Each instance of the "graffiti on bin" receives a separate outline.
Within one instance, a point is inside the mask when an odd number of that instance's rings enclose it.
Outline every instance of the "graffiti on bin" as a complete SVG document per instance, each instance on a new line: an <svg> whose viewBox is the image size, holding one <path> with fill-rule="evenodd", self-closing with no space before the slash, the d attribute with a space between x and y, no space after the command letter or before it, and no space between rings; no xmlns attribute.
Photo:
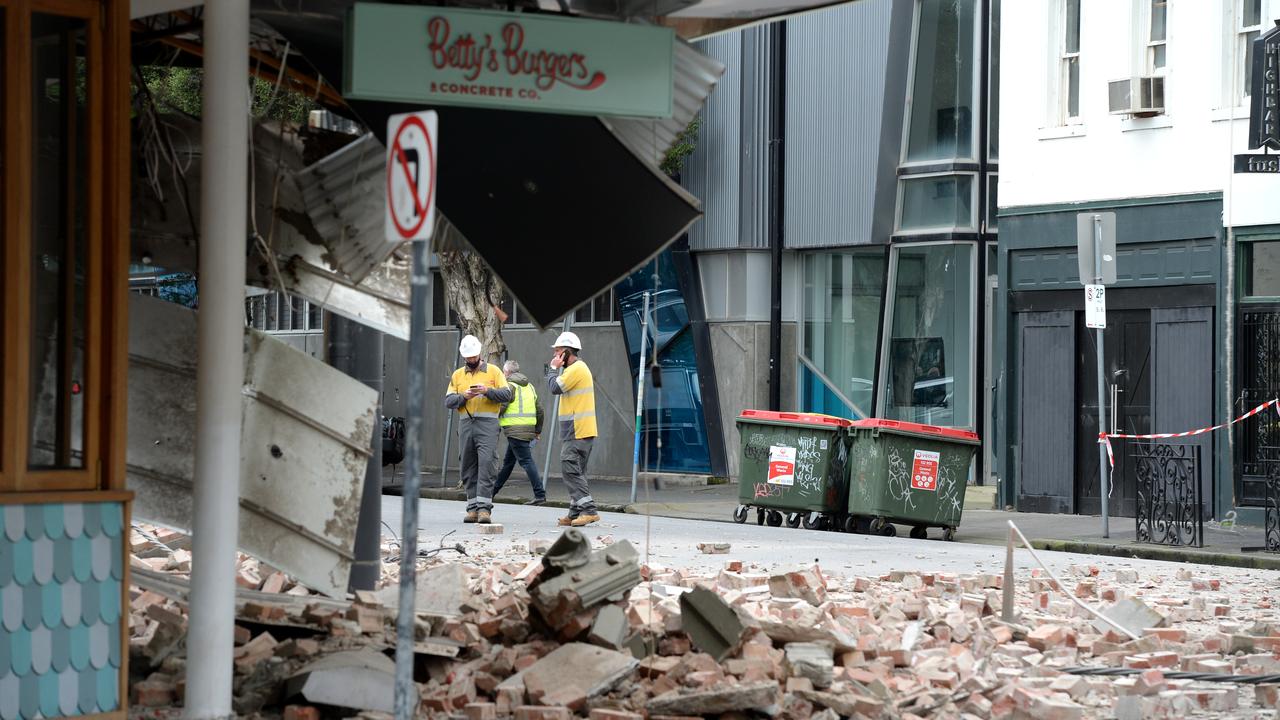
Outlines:
<svg viewBox="0 0 1280 720"><path fill-rule="evenodd" d="M966 478L957 483L954 471L955 467L945 463L939 468L938 485L938 503L935 518L939 522L959 517L962 509Z"/></svg>
<svg viewBox="0 0 1280 720"><path fill-rule="evenodd" d="M823 488L822 478L816 471L821 455L820 449L827 441L809 437L797 437L787 434L770 434L755 432L747 437L742 450L743 458L767 465L771 462L771 450L777 447L787 447L793 443L797 446L793 477L789 483L768 483L767 494L760 494L765 483L756 484L756 498L769 497L779 497L788 492L794 497L821 496Z"/></svg>
<svg viewBox="0 0 1280 720"><path fill-rule="evenodd" d="M773 443L761 433L753 433L744 445L742 452L744 457L753 461L766 463L769 461L770 447Z"/></svg>
<svg viewBox="0 0 1280 720"><path fill-rule="evenodd" d="M784 494L783 486L766 483L754 483L754 498L758 500L776 497L780 497Z"/></svg>
<svg viewBox="0 0 1280 720"><path fill-rule="evenodd" d="M891 447L888 456L888 489L891 498L901 502L904 510L914 510L916 506L912 494L910 465L898 447Z"/></svg>
<svg viewBox="0 0 1280 720"><path fill-rule="evenodd" d="M816 474L815 468L821 456L819 451L817 438L811 437L803 437L798 439L797 458L795 469L795 482L802 494L819 494L822 489L822 478Z"/></svg>

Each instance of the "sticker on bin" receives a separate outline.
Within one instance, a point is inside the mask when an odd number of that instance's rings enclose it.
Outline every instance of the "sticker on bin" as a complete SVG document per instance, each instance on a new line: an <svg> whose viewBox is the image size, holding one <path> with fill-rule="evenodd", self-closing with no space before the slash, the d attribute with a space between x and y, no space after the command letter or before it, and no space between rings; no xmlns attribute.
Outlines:
<svg viewBox="0 0 1280 720"><path fill-rule="evenodd" d="M767 482L771 484L790 486L794 484L794 478L796 455L796 448L787 446L771 446L770 449Z"/></svg>
<svg viewBox="0 0 1280 720"><path fill-rule="evenodd" d="M938 465L941 453L934 451L915 450L912 471L911 488L932 491L937 491L938 471Z"/></svg>

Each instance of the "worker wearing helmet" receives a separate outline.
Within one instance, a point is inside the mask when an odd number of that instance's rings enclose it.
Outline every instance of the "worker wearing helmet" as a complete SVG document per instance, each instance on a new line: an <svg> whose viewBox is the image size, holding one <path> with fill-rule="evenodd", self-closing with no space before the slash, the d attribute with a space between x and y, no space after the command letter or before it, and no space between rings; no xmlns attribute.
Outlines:
<svg viewBox="0 0 1280 720"><path fill-rule="evenodd" d="M464 523L490 524L493 504L493 462L496 452L499 430L499 416L503 404L512 401L514 394L502 370L483 361L481 343L474 335L467 335L460 341L459 352L466 363L452 374L445 400L446 407L459 413L459 434L462 453L461 474L467 495L467 510Z"/></svg>
<svg viewBox="0 0 1280 720"><path fill-rule="evenodd" d="M589 490L585 472L597 431L592 372L577 355L583 346L575 333L565 332L558 337L553 346L554 352L547 378L549 388L552 394L560 396L558 420L562 442L561 462L564 481L570 496L569 514L558 521L561 526L581 527L599 521L598 511ZM563 373L556 374L563 367Z"/></svg>

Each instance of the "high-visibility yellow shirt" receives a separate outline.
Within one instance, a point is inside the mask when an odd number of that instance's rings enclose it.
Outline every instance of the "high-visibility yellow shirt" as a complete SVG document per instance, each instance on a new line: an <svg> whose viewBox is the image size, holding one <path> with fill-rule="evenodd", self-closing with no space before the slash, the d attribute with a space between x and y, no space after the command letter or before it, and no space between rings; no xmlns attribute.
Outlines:
<svg viewBox="0 0 1280 720"><path fill-rule="evenodd" d="M514 399L507 405L500 418L500 426L504 427L517 426L535 426L537 419L537 394L532 384L523 385L511 384L515 395Z"/></svg>
<svg viewBox="0 0 1280 720"><path fill-rule="evenodd" d="M573 439L593 438L597 436L593 383L593 376L585 362L579 359L564 370L557 380L561 391L558 418L566 437L568 433L567 423L572 422Z"/></svg>
<svg viewBox="0 0 1280 720"><path fill-rule="evenodd" d="M489 363L481 363L474 372L464 366L457 369L452 375L447 394L464 394L473 385L484 385L490 388L506 388L508 384L505 376L501 369ZM477 395L456 411L460 414L474 418L498 418L503 404L489 399L483 395Z"/></svg>

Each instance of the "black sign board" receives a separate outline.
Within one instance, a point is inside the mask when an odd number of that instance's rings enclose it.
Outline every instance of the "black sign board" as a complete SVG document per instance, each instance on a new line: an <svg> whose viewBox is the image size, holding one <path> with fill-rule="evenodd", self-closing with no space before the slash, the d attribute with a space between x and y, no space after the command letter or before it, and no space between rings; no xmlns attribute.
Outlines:
<svg viewBox="0 0 1280 720"><path fill-rule="evenodd" d="M1280 20L1277 26L1253 41L1250 126L1249 131L1249 148L1269 147L1280 151Z"/></svg>
<svg viewBox="0 0 1280 720"><path fill-rule="evenodd" d="M1234 172L1247 174L1262 173L1273 173L1280 174L1280 155L1254 154L1235 154L1234 159Z"/></svg>

